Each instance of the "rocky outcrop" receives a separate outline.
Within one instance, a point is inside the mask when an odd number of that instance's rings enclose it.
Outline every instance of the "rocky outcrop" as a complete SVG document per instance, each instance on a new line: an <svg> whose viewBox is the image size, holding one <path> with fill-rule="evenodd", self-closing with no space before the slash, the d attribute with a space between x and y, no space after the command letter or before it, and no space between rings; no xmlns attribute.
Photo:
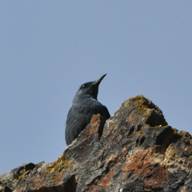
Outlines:
<svg viewBox="0 0 192 192"><path fill-rule="evenodd" d="M93 115L90 123L75 141L65 150L63 155L57 161L47 164L42 162L38 164L29 163L11 171L11 172L0 177L0 191L29 192L124 192L141 192L145 191L164 192L192 192L192 137L189 133L177 130L168 125L160 109L150 101L142 96L137 96L124 102L120 108L106 123L101 138L99 134L100 130L100 115Z"/></svg>

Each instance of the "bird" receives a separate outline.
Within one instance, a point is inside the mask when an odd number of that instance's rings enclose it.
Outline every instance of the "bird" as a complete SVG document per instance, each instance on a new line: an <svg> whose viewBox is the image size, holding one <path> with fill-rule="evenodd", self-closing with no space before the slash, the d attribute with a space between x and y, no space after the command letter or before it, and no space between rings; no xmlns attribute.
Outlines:
<svg viewBox="0 0 192 192"><path fill-rule="evenodd" d="M109 117L110 119L110 114L106 106L99 102L97 98L99 89L99 86L101 82L107 74L104 74L98 79L94 81L87 82L82 84L77 91L73 99L71 108L69 109L66 120L65 135L66 144L68 145L72 143L72 141L76 139L80 133L89 123L93 114L100 114L102 118L100 119L102 120L101 125L101 133L105 122Z"/></svg>

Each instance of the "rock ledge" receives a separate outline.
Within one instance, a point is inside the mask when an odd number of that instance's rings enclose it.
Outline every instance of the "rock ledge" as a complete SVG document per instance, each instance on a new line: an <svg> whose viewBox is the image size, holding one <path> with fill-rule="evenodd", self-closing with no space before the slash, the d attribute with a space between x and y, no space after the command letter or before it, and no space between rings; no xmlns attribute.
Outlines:
<svg viewBox="0 0 192 192"><path fill-rule="evenodd" d="M140 95L129 99L122 104L120 108L106 123L101 138L99 134L100 122L100 115L93 115L90 123L75 141L65 150L63 155L57 160L51 163L27 164L13 170L11 172L0 177L0 191L9 192L76 192L141 192L145 191L168 192L192 192L192 137L189 133L177 130L168 125L160 109L149 100Z"/></svg>

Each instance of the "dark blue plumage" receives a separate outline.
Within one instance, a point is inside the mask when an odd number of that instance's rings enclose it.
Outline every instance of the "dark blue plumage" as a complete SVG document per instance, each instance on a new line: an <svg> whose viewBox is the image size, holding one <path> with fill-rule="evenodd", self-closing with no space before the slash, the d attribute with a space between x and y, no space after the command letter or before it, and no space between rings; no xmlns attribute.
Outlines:
<svg viewBox="0 0 192 192"><path fill-rule="evenodd" d="M97 100L98 91L100 82L101 82L106 75L105 73L102 77L95 81L89 82L82 84L75 95L75 96L73 100L72 106L69 111L67 116L65 133L65 137L67 145L69 145L79 134L86 126L90 121L91 118L93 114L101 114L102 118L102 123L104 126L104 123L110 116L108 109Z"/></svg>

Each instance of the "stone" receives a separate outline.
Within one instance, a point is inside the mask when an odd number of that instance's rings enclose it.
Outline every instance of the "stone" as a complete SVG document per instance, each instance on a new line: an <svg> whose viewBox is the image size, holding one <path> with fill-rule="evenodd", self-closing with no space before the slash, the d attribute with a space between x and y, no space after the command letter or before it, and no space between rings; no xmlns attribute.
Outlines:
<svg viewBox="0 0 192 192"><path fill-rule="evenodd" d="M36 164L30 163L15 169L7 174L0 176L0 191L29 192L86 192L140 192L144 191L173 192L192 192L192 137L189 133L172 128L165 119L161 110L149 100L142 96L136 96L125 101L117 112L111 118L106 121L102 135L99 134L101 119L99 114L93 116L90 122L87 126L57 160L51 163L42 163Z"/></svg>

